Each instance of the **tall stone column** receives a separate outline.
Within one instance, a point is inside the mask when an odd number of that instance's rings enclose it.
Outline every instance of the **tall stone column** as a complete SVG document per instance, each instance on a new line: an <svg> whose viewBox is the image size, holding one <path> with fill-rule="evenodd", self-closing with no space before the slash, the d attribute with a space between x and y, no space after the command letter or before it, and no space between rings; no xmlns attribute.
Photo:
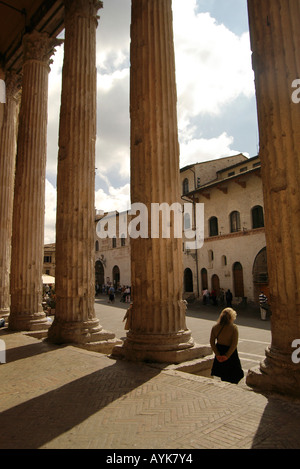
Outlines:
<svg viewBox="0 0 300 469"><path fill-rule="evenodd" d="M11 279L11 311L9 319L9 328L13 330L29 330L44 329L48 323L42 308L42 275L44 244L45 179L47 135L47 116L49 60L58 41L46 35L35 31L23 37L23 46L22 93L19 122L13 217Z"/></svg>
<svg viewBox="0 0 300 469"><path fill-rule="evenodd" d="M131 203L142 203L147 209L149 226L148 237L131 238L131 272L133 303L130 309L131 326L123 346L114 350L115 355L124 355L127 359L177 363L201 356L201 348L195 345L185 321L186 304L182 301L183 275L182 252L182 239L174 237L173 222L171 222L170 238L163 238L161 232L158 238L151 237L151 228L150 217L153 226L154 220L151 216L151 203L166 203L170 206L174 203L180 203L179 145L178 140L176 83L171 0L132 0L131 29L131 79L130 88L131 136Z"/></svg>
<svg viewBox="0 0 300 469"><path fill-rule="evenodd" d="M249 19L256 87L263 186L264 192L265 218L272 317L271 321L272 339L270 347L266 351L266 357L259 369L250 371L247 377L247 384L258 390L300 395L300 364L296 363L300 354L292 344L295 339L300 339L300 250L299 246L300 232L300 113L300 103L294 102L292 85L295 79L300 79L300 0L248 0Z"/></svg>
<svg viewBox="0 0 300 469"><path fill-rule="evenodd" d="M97 21L96 14L102 3L95 0L65 0L65 39L60 120L57 188L56 253L56 312L55 319L48 333L48 340L57 343L75 343L86 348L105 352L110 350L118 342L113 334L103 330L96 317L94 308L95 290L94 242L95 218L95 152L96 130L96 35Z"/></svg>
<svg viewBox="0 0 300 469"><path fill-rule="evenodd" d="M8 318L10 311L10 279L11 257L11 242L12 228L13 206L16 153L17 131L17 124L19 108L19 96L20 80L18 75L14 72L6 72L5 80L6 86L6 103L2 105L4 109L2 125L0 129L0 186L1 190L0 203L0 276L1 280L0 287L0 317Z"/></svg>

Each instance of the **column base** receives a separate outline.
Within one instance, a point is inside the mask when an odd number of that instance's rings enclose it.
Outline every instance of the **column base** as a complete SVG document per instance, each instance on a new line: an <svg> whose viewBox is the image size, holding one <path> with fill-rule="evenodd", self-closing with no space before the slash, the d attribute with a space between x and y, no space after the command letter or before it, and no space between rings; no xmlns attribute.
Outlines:
<svg viewBox="0 0 300 469"><path fill-rule="evenodd" d="M211 347L195 344L192 338L189 330L175 334L149 334L137 335L129 332L123 344L114 348L111 354L113 358L122 358L131 361L142 361L173 364L179 364L187 361L205 357L211 353Z"/></svg>
<svg viewBox="0 0 300 469"><path fill-rule="evenodd" d="M50 324L44 312L41 312L32 314L20 313L14 313L9 315L8 325L8 329L14 331L39 331L48 330Z"/></svg>
<svg viewBox="0 0 300 469"><path fill-rule="evenodd" d="M246 379L246 384L255 391L264 394L276 394L287 397L300 398L300 364L293 364L291 357L280 354L275 349L266 348L266 358L259 366L249 370Z"/></svg>
<svg viewBox="0 0 300 469"><path fill-rule="evenodd" d="M194 344L191 348L183 350L163 351L155 351L151 350L137 351L128 349L123 345L114 347L111 354L112 358L117 358L125 359L129 361L151 362L158 363L174 364L178 364L199 358L205 357L208 353L208 347L196 344Z"/></svg>
<svg viewBox="0 0 300 469"><path fill-rule="evenodd" d="M55 318L48 332L48 341L59 345L66 344L70 344L92 351L99 352L105 354L110 354L114 347L122 344L122 340L116 339L113 333L102 329L102 327L99 323L98 319L80 322L72 322L62 321Z"/></svg>

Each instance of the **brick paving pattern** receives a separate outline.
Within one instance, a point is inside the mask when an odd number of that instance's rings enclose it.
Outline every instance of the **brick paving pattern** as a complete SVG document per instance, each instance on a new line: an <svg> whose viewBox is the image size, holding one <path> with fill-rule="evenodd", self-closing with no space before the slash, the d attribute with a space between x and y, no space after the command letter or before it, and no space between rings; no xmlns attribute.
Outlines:
<svg viewBox="0 0 300 469"><path fill-rule="evenodd" d="M113 360L107 356L71 346L58 347L20 333L10 333L5 329L1 329L0 337L6 344L6 363L0 365L1 390L0 395L0 448L105 449L187 449L300 448L300 403L265 397L250 390L245 385L237 386L175 370L169 367L162 369L152 365Z"/></svg>

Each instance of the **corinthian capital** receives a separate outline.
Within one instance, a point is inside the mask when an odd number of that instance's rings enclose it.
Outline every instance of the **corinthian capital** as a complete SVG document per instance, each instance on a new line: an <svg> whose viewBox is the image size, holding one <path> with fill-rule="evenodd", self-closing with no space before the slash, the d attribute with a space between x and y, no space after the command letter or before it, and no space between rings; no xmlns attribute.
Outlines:
<svg viewBox="0 0 300 469"><path fill-rule="evenodd" d="M7 98L11 98L17 100L19 96L21 87L21 75L15 71L14 70L10 70L6 72L5 83L6 81L6 94Z"/></svg>
<svg viewBox="0 0 300 469"><path fill-rule="evenodd" d="M23 45L24 63L29 60L33 60L45 63L48 66L51 62L50 58L54 54L56 46L60 45L64 41L59 39L51 37L46 33L42 33L37 31L34 31L25 35L23 39Z"/></svg>
<svg viewBox="0 0 300 469"><path fill-rule="evenodd" d="M98 0L64 0L65 8L67 14L66 16L72 17L76 16L87 17L95 17L97 20L97 13L100 8L103 8L103 2Z"/></svg>

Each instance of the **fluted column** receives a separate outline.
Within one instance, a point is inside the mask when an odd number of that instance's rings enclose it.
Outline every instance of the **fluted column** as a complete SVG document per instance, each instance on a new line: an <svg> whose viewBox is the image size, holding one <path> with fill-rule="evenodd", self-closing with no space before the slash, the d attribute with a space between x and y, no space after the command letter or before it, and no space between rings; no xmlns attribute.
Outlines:
<svg viewBox="0 0 300 469"><path fill-rule="evenodd" d="M300 103L294 102L292 94L295 90L292 86L294 80L300 78L300 0L248 0L249 19L255 76L260 140L260 156L262 164L262 175L264 195L266 233L272 317L271 321L272 339L270 347L266 351L266 357L259 370L253 370L248 374L247 383L257 389L300 395L300 364L294 362L292 357L295 350L294 339L300 339L300 251L299 247L300 231L300 112Z"/></svg>
<svg viewBox="0 0 300 469"><path fill-rule="evenodd" d="M46 35L36 31L23 37L23 64L22 95L19 121L13 217L12 252L11 279L11 311L9 321L9 327L14 330L24 330L43 329L47 323L42 307L42 275L44 244L45 179L47 135L47 112L49 60L58 41Z"/></svg>
<svg viewBox="0 0 300 469"><path fill-rule="evenodd" d="M166 203L170 206L174 203L180 203L179 145L178 141L176 84L171 0L132 0L131 29L131 65L130 102L131 124L131 203L142 203L147 208L149 225L148 238L131 238L131 269L133 304L131 308L131 326L122 350L115 350L114 354L121 353L130 359L166 362L180 362L199 354L199 350L194 345L190 330L186 326L185 313L186 307L182 299L183 268L182 263L182 239L174 237L172 222L169 238L157 238L151 237L151 225L155 221L151 215L151 203Z"/></svg>
<svg viewBox="0 0 300 469"><path fill-rule="evenodd" d="M17 120L19 109L19 96L20 80L18 75L14 72L6 72L5 80L6 86L6 103L3 105L4 109L2 125L0 129L0 186L1 190L0 203L0 276L1 280L0 287L0 317L8 317L10 310L10 278L11 256L11 243L12 227L13 207L14 187L16 152L17 128Z"/></svg>
<svg viewBox="0 0 300 469"><path fill-rule="evenodd" d="M60 121L57 187L56 254L56 312L55 319L48 333L49 340L56 343L73 343L104 352L117 343L114 334L104 331L95 315L94 305L95 293L94 240L95 220L95 152L96 130L96 35L97 21L96 14L102 3L95 0L65 0L65 38Z"/></svg>

